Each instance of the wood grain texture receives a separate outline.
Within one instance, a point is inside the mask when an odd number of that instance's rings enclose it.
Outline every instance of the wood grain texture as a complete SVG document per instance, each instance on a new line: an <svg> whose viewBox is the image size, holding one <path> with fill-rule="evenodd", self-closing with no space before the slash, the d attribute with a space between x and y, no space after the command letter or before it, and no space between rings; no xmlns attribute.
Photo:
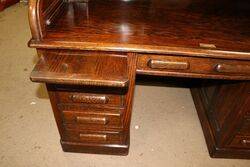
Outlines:
<svg viewBox="0 0 250 167"><path fill-rule="evenodd" d="M250 98L249 91L250 86L249 82L223 82L211 82L207 83L198 86L194 86L191 90L203 130L209 151L211 157L236 158L245 158L249 159L250 155L249 146L247 142L249 139L249 132L243 133L245 132L241 131L242 125L250 108Z"/></svg>
<svg viewBox="0 0 250 167"><path fill-rule="evenodd" d="M73 89L70 93L69 90L65 90L67 91L57 91L58 101L61 103L75 104L88 105L102 106L117 107L121 108L124 107L124 95L107 94L101 93L89 93L81 92L81 90L78 90L78 92L73 91ZM104 98L102 97L105 97L105 100L103 100ZM101 100L99 100L100 98L101 96ZM97 98L99 99L96 99Z"/></svg>
<svg viewBox="0 0 250 167"><path fill-rule="evenodd" d="M65 124L68 124L73 126L77 126L79 127L87 125L91 126L103 126L112 128L117 127L119 128L122 127L121 114L119 113L109 112L103 112L96 110L88 112L84 111L70 111L64 110L63 113L63 119Z"/></svg>
<svg viewBox="0 0 250 167"><path fill-rule="evenodd" d="M135 83L136 56L116 55L111 58L108 62L111 62L117 59L123 59L126 61L116 61L115 66L123 65L114 71L121 76L125 72L129 81L128 88L124 89L115 85L108 87L105 85L95 85L87 83L86 86L72 85L65 85L65 81L63 85L50 84L46 81L55 117L60 134L64 151L69 151L91 153L101 153L126 155L128 153L129 145L129 132L131 116L133 93ZM85 76L86 77L91 74L91 69L94 68L92 62L98 62L97 59L91 61L79 58L77 52L69 56L65 59L60 58L60 54L56 51L57 64L60 64L60 60L66 60L70 62L72 59L75 60L72 64L79 67L85 68L91 66ZM107 57L103 54L99 57L104 58L98 64L112 69L112 64L106 64L105 57ZM107 98L105 103L99 103L99 100L89 100L97 97L105 97ZM96 57L92 53L89 55L84 55L83 57L92 59ZM52 66L54 67L47 66L46 69L52 69L58 72L57 66ZM76 65L76 60L87 63L86 64ZM112 73L106 71L107 74L111 75ZM100 73L104 72L103 67ZM72 99L72 96L79 97ZM108 91L112 86L112 91ZM119 69L122 73L118 73ZM50 58L54 57L51 54ZM45 54L43 51L41 54ZM72 68L71 71L75 71ZM77 147L74 145L80 145ZM88 149L92 147L92 150Z"/></svg>
<svg viewBox="0 0 250 167"><path fill-rule="evenodd" d="M127 155L128 151L128 144L127 135L123 129L123 113L125 113L124 108L120 108L120 106L100 105L94 103L92 104L78 104L80 103L75 104L69 103L70 99L65 99L63 92L67 91L72 94L73 94L75 90L89 94L93 93L98 94L98 93L103 94L104 92L108 92L107 96L109 96L114 92L114 96L121 93L127 93L122 91L113 91L117 88L112 89L109 87L105 87L103 88L90 86L84 87L76 86L72 85L68 86L64 85L58 85L48 84L47 86L53 110L59 131L60 133L62 146L64 151L71 152L77 152L107 154L123 155ZM103 125L103 118L107 119Z"/></svg>
<svg viewBox="0 0 250 167"><path fill-rule="evenodd" d="M134 93L136 77L136 73L137 55L135 54L128 54L127 60L128 62L128 68L129 86L128 91L125 98L125 103L126 109L125 107L125 112L123 115L123 123L124 129L126 136L126 140L128 144L130 140L130 125L132 113L132 109L133 103Z"/></svg>
<svg viewBox="0 0 250 167"><path fill-rule="evenodd" d="M128 144L123 145L111 144L99 144L83 143L69 142L61 141L61 143L62 147L65 152L84 153L101 154L119 155L123 155L123 156L128 154Z"/></svg>
<svg viewBox="0 0 250 167"><path fill-rule="evenodd" d="M42 82L58 84L88 85L100 86L123 87L128 87L127 64L125 57L118 57L117 55L113 57L104 53L94 53L89 56L88 57L89 53L83 54L69 55L66 53L61 54L52 52L48 52L48 53L40 58L39 62L35 67L30 77L32 81L37 82Z"/></svg>
<svg viewBox="0 0 250 167"><path fill-rule="evenodd" d="M45 36L46 32L47 25L51 24L63 10L63 6L64 6L63 0L29 0L29 8L28 12L30 28L31 29L32 39L39 41Z"/></svg>
<svg viewBox="0 0 250 167"><path fill-rule="evenodd" d="M63 151L119 155L128 155L130 139L130 125L136 74L148 75L147 78L158 77L158 81L162 81L164 76L193 78L202 78L203 82L197 79L192 82L191 90L211 157L234 158L245 158L250 159L250 88L249 84L250 50L250 3L246 0L237 1L229 0L180 0L176 1L148 0L121 1L113 0L100 1L96 0L82 3L78 0L67 1L57 0L29 0L29 17L32 36L28 46L37 48L40 59L31 75L31 81L46 82L54 114L61 138ZM182 84L186 85L186 81Z"/></svg>
<svg viewBox="0 0 250 167"><path fill-rule="evenodd" d="M203 58L183 56L167 55L161 56L163 55L143 54L138 54L137 73L140 74L163 76L187 77L198 78L222 79L233 80L250 80L250 77L248 69L250 65L250 61L231 60L227 60L210 58ZM152 60L159 63L157 65L153 64L152 66Z"/></svg>
<svg viewBox="0 0 250 167"><path fill-rule="evenodd" d="M153 69L159 69L174 70L187 70L189 67L189 62L181 61L167 61L154 59L150 59L148 62L148 66Z"/></svg>
<svg viewBox="0 0 250 167"><path fill-rule="evenodd" d="M109 0L100 2L96 0L93 0L88 3L69 3L60 18L52 25L48 29L47 33L42 42L33 41L30 46L39 47L65 47L73 49L107 49L114 50L146 52L176 52L179 54L195 54L211 56L218 54L226 58L229 55L236 57L249 59L250 55L250 44L249 36L250 32L248 27L250 26L249 18L250 4L245 0L240 1L226 0L221 1L189 0L169 1L149 0L143 1L139 0L127 2L121 1ZM207 44L212 44L217 47L214 49L200 47L200 43Z"/></svg>

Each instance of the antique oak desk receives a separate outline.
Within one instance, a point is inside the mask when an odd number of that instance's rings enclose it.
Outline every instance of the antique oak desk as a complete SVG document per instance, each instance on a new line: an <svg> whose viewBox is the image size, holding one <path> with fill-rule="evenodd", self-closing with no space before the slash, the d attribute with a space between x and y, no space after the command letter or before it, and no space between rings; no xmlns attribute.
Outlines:
<svg viewBox="0 0 250 167"><path fill-rule="evenodd" d="M250 77L250 3L246 0L174 0L91 0L87 1L79 0L29 0L29 18L32 35L29 46L37 49L39 60L31 75L31 81L46 83L56 121L61 138L61 144L64 151L124 155L128 154L129 146L130 127L131 113L136 76L147 75L173 77L200 78L200 80L192 83L190 87L200 120L211 157L236 158L250 158L250 85L248 81Z"/></svg>

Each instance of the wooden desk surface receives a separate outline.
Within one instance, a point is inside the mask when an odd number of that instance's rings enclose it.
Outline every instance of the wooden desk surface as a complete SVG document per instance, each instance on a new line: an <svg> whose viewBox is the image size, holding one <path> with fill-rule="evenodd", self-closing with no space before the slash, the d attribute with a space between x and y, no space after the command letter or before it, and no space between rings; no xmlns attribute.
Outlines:
<svg viewBox="0 0 250 167"><path fill-rule="evenodd" d="M40 59L30 78L34 81L46 83L56 121L61 138L62 147L64 151L106 154L127 155L129 150L130 124L136 75L146 75L196 78L206 79L202 81L196 80L190 86L207 144L209 152L211 157L236 158L250 158L250 113L249 109L250 99L250 83L244 80L250 80L250 4L245 0L236 1L230 0L112 0L91 0L87 3L72 3L62 0L30 0L29 14L32 36L30 46L37 48ZM214 79L231 80L238 81L220 81ZM109 85L113 88L106 89Z"/></svg>
<svg viewBox="0 0 250 167"><path fill-rule="evenodd" d="M41 43L36 41L31 42L31 46L38 47L65 47L79 49L86 49L112 50L161 53L175 52L200 56L205 55L222 55L231 58L230 55L234 55L233 58L246 59L250 58L250 4L245 0L235 2L231 0L214 1L194 0L165 1L155 0L144 0L124 1L108 0L102 1L92 0L88 3L73 3L67 4L64 11L52 25L48 27L46 35ZM206 44L202 47L200 44Z"/></svg>

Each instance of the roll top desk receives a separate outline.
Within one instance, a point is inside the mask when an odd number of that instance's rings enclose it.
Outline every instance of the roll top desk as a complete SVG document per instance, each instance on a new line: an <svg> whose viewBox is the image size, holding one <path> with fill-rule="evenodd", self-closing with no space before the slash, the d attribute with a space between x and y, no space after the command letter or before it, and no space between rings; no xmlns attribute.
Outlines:
<svg viewBox="0 0 250 167"><path fill-rule="evenodd" d="M129 148L130 124L136 75L148 75L167 77L200 78L199 82L193 82L190 87L209 151L211 157L232 158L250 158L250 18L250 4L245 0L238 1L228 0L179 0L175 1L165 0L85 0L29 0L29 19L32 36L28 46L37 49L39 59L31 74L31 81L46 83L55 118L61 138L61 144L64 151L102 154L127 155Z"/></svg>

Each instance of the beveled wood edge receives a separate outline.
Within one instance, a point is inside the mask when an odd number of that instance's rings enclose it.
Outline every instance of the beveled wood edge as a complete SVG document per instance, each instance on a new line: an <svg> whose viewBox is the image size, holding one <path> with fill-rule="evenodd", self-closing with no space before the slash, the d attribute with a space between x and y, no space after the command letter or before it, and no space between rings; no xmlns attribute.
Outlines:
<svg viewBox="0 0 250 167"><path fill-rule="evenodd" d="M46 32L46 28L47 20L51 24L59 14L62 10L64 1L62 0L52 2L47 9L43 12L41 10L43 4L43 0L29 0L28 5L28 15L30 28L33 40L41 41L44 36L45 36Z"/></svg>
<svg viewBox="0 0 250 167"><path fill-rule="evenodd" d="M91 50L103 51L107 51L130 52L140 53L161 54L171 54L183 56L202 57L218 58L225 59L246 60L250 60L250 51L248 52L232 51L227 51L212 49L200 49L196 48L176 47L163 46L147 45L126 44L114 43L101 43L87 42L65 41L54 41L46 40L40 41L32 39L28 42L28 46L32 48L53 49L59 49L82 50L86 50L93 51Z"/></svg>
<svg viewBox="0 0 250 167"><path fill-rule="evenodd" d="M50 75L44 76L44 74L40 74L40 72L34 71L33 70L30 76L30 80L33 82L37 82L53 84L62 84L77 85L81 85L98 86L115 87L119 87L123 88L128 87L129 83L129 80L127 79L118 79L120 80L112 79L108 79L110 80L104 79L100 79L100 80L93 78L86 78L82 79L78 78L75 78L76 75L72 75L72 77L67 76L63 77L63 76L55 78L54 75L48 76ZM79 74L78 76L80 76ZM39 76L40 75L42 76Z"/></svg>
<svg viewBox="0 0 250 167"><path fill-rule="evenodd" d="M123 117L123 121L124 131L125 131L127 135L126 137L129 137L130 135L130 128L132 112L133 102L135 86L136 78L136 73L137 61L138 59L136 54L134 53L128 53L128 59L127 57L128 64L128 68L129 86L128 91L125 98L125 111ZM128 140L130 139L125 139Z"/></svg>
<svg viewBox="0 0 250 167"><path fill-rule="evenodd" d="M61 145L64 152L85 153L93 154L97 154L116 155L121 155L125 156L128 155L130 143L129 142L129 136L125 142L126 143L120 144L97 144L81 143L62 141L61 139Z"/></svg>
<svg viewBox="0 0 250 167"><path fill-rule="evenodd" d="M159 71L145 70L137 69L136 72L137 74L144 75L162 76L182 77L187 78L197 78L210 79L233 80L250 80L250 76L248 75L232 75L224 74L226 75L221 74L215 75L217 74L212 74L194 73L177 72L171 71L173 72L167 71Z"/></svg>
<svg viewBox="0 0 250 167"><path fill-rule="evenodd" d="M32 38L38 40L36 41L40 41L42 37L42 32L40 22L39 15L39 11L41 6L41 2L43 1L39 0L29 0L28 5L29 6L28 11L28 15L30 28L32 36Z"/></svg>

